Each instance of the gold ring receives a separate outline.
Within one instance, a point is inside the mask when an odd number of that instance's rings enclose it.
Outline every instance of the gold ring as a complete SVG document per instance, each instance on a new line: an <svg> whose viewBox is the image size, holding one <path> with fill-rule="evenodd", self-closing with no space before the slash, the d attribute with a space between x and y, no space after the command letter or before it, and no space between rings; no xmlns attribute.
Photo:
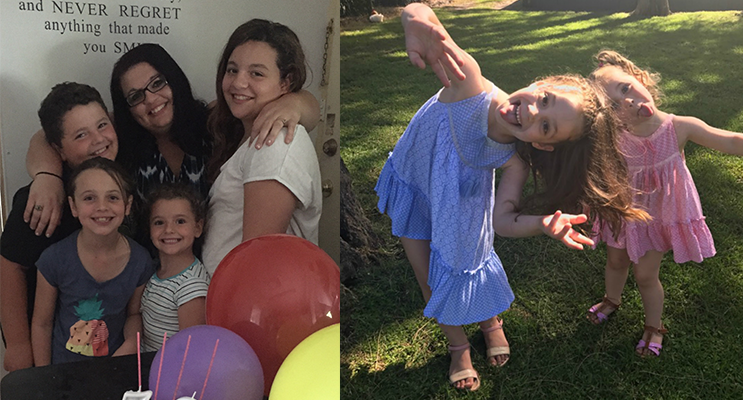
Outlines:
<svg viewBox="0 0 743 400"><path fill-rule="evenodd" d="M34 206L34 209L37 211L41 211L43 210L43 206L38 204Z"/></svg>

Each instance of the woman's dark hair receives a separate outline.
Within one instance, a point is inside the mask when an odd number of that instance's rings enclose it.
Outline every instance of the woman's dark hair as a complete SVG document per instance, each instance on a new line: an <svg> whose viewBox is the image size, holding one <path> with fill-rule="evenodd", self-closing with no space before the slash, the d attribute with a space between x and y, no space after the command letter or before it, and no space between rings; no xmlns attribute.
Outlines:
<svg viewBox="0 0 743 400"><path fill-rule="evenodd" d="M589 224L599 218L602 223L608 224L617 236L625 220L648 220L649 216L645 211L633 207L633 190L630 185L626 162L618 147L619 123L602 88L593 82L576 75L560 75L543 79L548 83L556 85L569 85L580 89L583 122L578 138L556 144L553 151L538 150L529 143L517 142L517 150L520 157L530 165L535 183L534 193L525 203L530 211L553 212L557 210L573 214L586 213L589 217Z"/></svg>
<svg viewBox="0 0 743 400"><path fill-rule="evenodd" d="M289 27L278 23L260 19L253 19L238 27L231 35L222 53L218 68L216 82L217 103L209 118L209 127L213 140L213 153L208 164L209 177L212 182L215 178L221 166L237 149L245 131L241 121L232 115L231 111L225 100L222 88L222 83L230 56L237 47L249 41L263 42L267 44L277 52L276 63L280 72L280 79L288 81L288 92L296 92L302 89L306 79L306 71L305 58L299 38Z"/></svg>
<svg viewBox="0 0 743 400"><path fill-rule="evenodd" d="M210 154L209 138L207 127L208 111L206 103L194 98L190 84L184 72L166 50L156 44L142 44L125 53L115 64L112 72L110 88L113 103L114 123L119 139L119 155L117 159L130 170L140 164L141 158L150 152L156 145L153 135L140 125L132 115L121 86L122 76L132 67L141 63L147 63L166 78L173 95L173 122L169 133L173 141L186 153L193 156L201 156Z"/></svg>

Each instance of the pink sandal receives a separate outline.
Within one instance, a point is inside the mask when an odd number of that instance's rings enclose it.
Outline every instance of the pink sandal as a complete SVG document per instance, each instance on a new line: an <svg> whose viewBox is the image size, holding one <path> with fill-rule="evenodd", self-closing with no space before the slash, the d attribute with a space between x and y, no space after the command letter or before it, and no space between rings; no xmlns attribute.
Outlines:
<svg viewBox="0 0 743 400"><path fill-rule="evenodd" d="M468 388L463 388L460 390L475 391L480 387L480 382L478 373L473 369L468 368L452 373L448 376L450 383L453 387L457 382L464 380L468 378L473 378L473 385ZM470 345L468 342L464 344L455 346L449 345L448 349L450 353L452 352L465 350L469 349Z"/></svg>
<svg viewBox="0 0 743 400"><path fill-rule="evenodd" d="M608 315L604 314L604 310L608 307L612 307L614 309L612 313L618 309L622 303L616 304L610 300L605 295L602 300L599 304L593 306L589 309L587 313L587 317L590 321L596 325L598 325L608 320ZM590 318L593 316L595 319Z"/></svg>
<svg viewBox="0 0 743 400"><path fill-rule="evenodd" d="M487 348L486 353L487 358L493 357L496 361L496 366L501 367L507 363L510 358L510 346L495 346ZM485 329L480 328L483 334L492 332L496 330L502 329L503 321L498 317L496 317L496 323L493 325ZM505 355L509 357L503 362L498 364L496 356L500 355Z"/></svg>
<svg viewBox="0 0 743 400"><path fill-rule="evenodd" d="M663 347L661 343L656 343L651 341L653 334L661 335L665 335L668 331L661 324L661 328L658 328L646 325L644 327L644 332L650 332L650 337L648 341L641 339L638 343L636 347L636 351L639 355L643 357L650 354L643 353L643 350L649 350L656 357L658 357L662 348Z"/></svg>

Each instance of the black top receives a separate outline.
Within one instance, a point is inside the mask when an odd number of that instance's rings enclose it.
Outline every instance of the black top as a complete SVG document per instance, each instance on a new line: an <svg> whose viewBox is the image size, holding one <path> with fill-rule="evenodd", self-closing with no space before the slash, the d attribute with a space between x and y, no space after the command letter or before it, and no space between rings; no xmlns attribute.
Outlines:
<svg viewBox="0 0 743 400"><path fill-rule="evenodd" d="M55 230L52 236L48 238L43 234L38 236L22 218L29 195L30 184L16 191L13 200L13 204L0 240L0 253L3 257L24 267L27 283L28 307L29 324L32 316L36 285L36 262L44 250L51 245L68 236L73 232L81 227L79 221L72 215L69 205L65 202L62 209L62 217L59 225Z"/></svg>

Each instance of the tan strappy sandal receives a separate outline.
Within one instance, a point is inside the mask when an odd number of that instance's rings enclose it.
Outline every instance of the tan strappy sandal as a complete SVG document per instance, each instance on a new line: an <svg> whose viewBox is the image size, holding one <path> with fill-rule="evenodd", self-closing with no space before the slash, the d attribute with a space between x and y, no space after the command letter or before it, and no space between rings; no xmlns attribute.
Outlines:
<svg viewBox="0 0 743 400"><path fill-rule="evenodd" d="M496 366L501 367L507 363L510 358L510 346L493 346L487 348L486 353L487 358L493 357L496 361ZM498 317L496 317L496 323L490 327L485 329L480 328L484 334L492 332L496 330L502 329L503 321ZM498 363L497 358L497 356L501 355L506 355L509 357L501 363Z"/></svg>
<svg viewBox="0 0 743 400"><path fill-rule="evenodd" d="M476 391L480 386L480 381L478 373L473 369L468 368L451 373L448 377L450 383L453 387L457 382L464 380L468 378L473 378L473 385L468 388L463 388L459 390ZM448 349L450 353L457 351L467 350L470 346L469 342L461 345L455 346L449 345Z"/></svg>

